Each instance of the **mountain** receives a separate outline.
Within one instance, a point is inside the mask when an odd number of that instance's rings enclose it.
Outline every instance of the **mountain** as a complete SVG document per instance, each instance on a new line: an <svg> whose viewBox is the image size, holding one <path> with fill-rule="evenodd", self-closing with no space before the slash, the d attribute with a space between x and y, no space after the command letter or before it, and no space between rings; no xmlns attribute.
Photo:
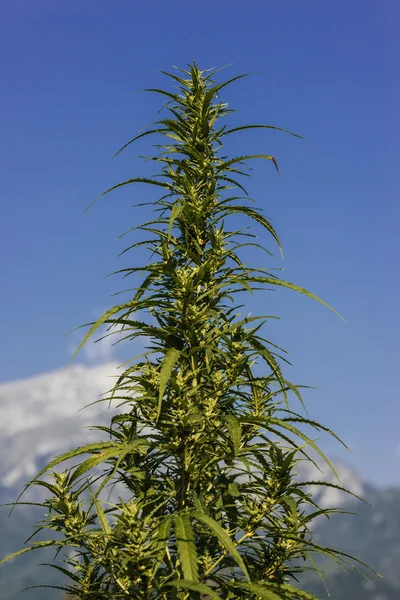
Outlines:
<svg viewBox="0 0 400 600"><path fill-rule="evenodd" d="M107 423L112 413L107 402L98 402L83 410L79 410L98 400L100 395L112 387L118 364L108 363L91 367L79 365L23 380L0 384L0 439L7 452L3 453L0 465L0 503L10 502L16 499L23 486L52 456L98 438L98 433L84 428L89 425ZM316 521L314 531L318 542L357 557L383 575L384 579L369 575L370 581L350 569L347 575L331 561L321 563L332 600L400 600L400 488L380 488L364 481L363 477L348 465L336 461L334 465L343 485L369 502L369 506L338 490L315 487L312 491L320 506L336 506L359 515L337 515ZM60 574L50 567L37 567L38 563L51 562L53 554L47 551L39 551L23 555L0 568L0 600L15 600L21 588L41 583L60 585ZM30 506L16 507L10 518L6 507L0 508L0 557L22 548L25 540L33 531L33 524L41 518L41 510ZM300 584L323 600L328 597L325 588L315 573L304 573ZM25 600L54 600L62 596L56 589L32 589L17 597ZM318 480L323 476L312 463L301 462L299 476L302 481ZM33 488L27 492L26 499L33 501L38 499L39 490ZM333 475L326 474L322 477L336 483Z"/></svg>
<svg viewBox="0 0 400 600"><path fill-rule="evenodd" d="M321 565L326 574L326 581L332 600L400 600L400 594L400 488L391 488L381 489L365 483L362 496L370 505L354 500L346 502L343 509L356 512L358 515L344 514L327 519L321 519L316 526L314 532L317 542L332 548L340 550L357 558L370 566L381 575L383 579L373 575L364 568L358 565L371 581L367 580L355 571L350 570L348 575L336 567L331 561L323 561ZM322 599L329 598L323 586L313 573L312 577L304 577L302 582L307 589Z"/></svg>
<svg viewBox="0 0 400 600"><path fill-rule="evenodd" d="M7 383L0 384L0 438L7 451L0 464L0 483L5 488L13 488L35 475L40 465L49 457L98 438L98 434L84 428L91 425L109 421L110 415L107 402L100 402L82 410L86 406L98 400L101 395L113 386L113 381L117 373L117 363L108 363L102 365L90 367L80 364L46 374Z"/></svg>
<svg viewBox="0 0 400 600"><path fill-rule="evenodd" d="M303 588L312 593L319 599L344 600L399 600L400 596L400 585L384 580L377 581L375 578L370 581L365 579L356 572L335 572L335 574L326 578L326 582L329 590L329 595L322 583L316 581L314 575L311 582L304 581Z"/></svg>

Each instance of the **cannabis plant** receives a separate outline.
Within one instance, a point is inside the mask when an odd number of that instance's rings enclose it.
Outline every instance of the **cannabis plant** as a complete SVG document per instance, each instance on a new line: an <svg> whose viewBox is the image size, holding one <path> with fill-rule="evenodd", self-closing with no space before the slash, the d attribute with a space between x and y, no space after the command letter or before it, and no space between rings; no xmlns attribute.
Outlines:
<svg viewBox="0 0 400 600"><path fill-rule="evenodd" d="M317 516L329 516L335 509L321 509L309 494L310 481L298 481L295 465L301 460L314 460L318 454L332 467L313 440L304 432L309 428L334 435L328 428L289 408L289 396L301 402L300 389L285 378L281 348L264 337L263 330L271 316L245 316L237 300L257 290L284 287L319 300L313 294L278 277L273 269L243 263L245 248L262 248L247 229L234 230L233 223L255 222L281 249L277 233L259 208L253 206L242 183L248 161L261 158L279 172L275 158L268 154L228 157L223 154L224 138L253 129L286 131L273 126L253 124L229 128L224 121L233 111L220 99L225 86L244 77L240 75L222 83L215 83L216 71L200 71L194 63L167 76L174 81L172 90L148 89L167 98L166 116L128 142L120 151L139 138L157 135L156 154L150 157L159 171L152 177L135 177L114 186L104 194L125 186L144 183L162 194L153 201L153 218L136 228L146 237L131 244L127 250L144 247L150 251L150 263L120 270L124 277L138 277L128 300L111 308L89 327L80 347L102 327L122 340L144 340L143 353L125 365L105 397L118 405L109 427L96 427L107 438L71 451L52 460L30 484L45 487L50 496L43 504L47 512L37 529L60 533L45 541L33 542L19 553L47 546L56 547L59 562L52 565L70 579L62 589L80 600L164 599L226 599L311 600L312 596L297 588L297 574L315 564L313 555L321 553L341 563L349 561L348 555L318 545L309 528ZM53 469L77 458L60 473ZM113 490L114 501L104 494Z"/></svg>

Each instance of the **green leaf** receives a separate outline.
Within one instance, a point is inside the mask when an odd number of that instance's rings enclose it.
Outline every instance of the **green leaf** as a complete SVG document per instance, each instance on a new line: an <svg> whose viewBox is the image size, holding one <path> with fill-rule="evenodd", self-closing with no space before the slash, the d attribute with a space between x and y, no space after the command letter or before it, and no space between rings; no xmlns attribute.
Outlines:
<svg viewBox="0 0 400 600"><path fill-rule="evenodd" d="M342 486L334 484L329 482L316 480L311 480L307 481L296 482L299 487L320 486L330 487L334 489L337 489L346 493L354 497L360 501L366 504L372 508L372 505L364 499Z"/></svg>
<svg viewBox="0 0 400 600"><path fill-rule="evenodd" d="M270 155L260 154L255 155L245 155L231 159L222 163L217 169L218 172L222 172L231 170L230 167L235 164L239 163L240 164L247 160L258 159L262 159L272 161L278 173L279 173L279 169L276 161L274 157Z"/></svg>
<svg viewBox="0 0 400 600"><path fill-rule="evenodd" d="M282 596L277 594L269 588L267 586L255 583L251 583L247 584L243 582L240 587L248 590L255 594L263 600L282 600Z"/></svg>
<svg viewBox="0 0 400 600"><path fill-rule="evenodd" d="M182 211L185 205L181 204L175 203L172 208L170 218L168 230L168 236L170 236L174 222L178 217Z"/></svg>
<svg viewBox="0 0 400 600"><path fill-rule="evenodd" d="M115 185L108 189L95 199L85 210L85 213L101 198L107 194L119 188L135 183L143 183L157 186L169 189L171 189L170 183L166 182L161 182L147 178L133 178Z"/></svg>
<svg viewBox="0 0 400 600"><path fill-rule="evenodd" d="M212 89L214 94L220 92L220 90L234 82L243 78L247 77L251 75L251 73L246 73L234 77L222 83L217 85L213 88Z"/></svg>
<svg viewBox="0 0 400 600"><path fill-rule="evenodd" d="M79 465L73 472L70 479L71 483L76 480L86 472L103 462L113 457L118 456L116 467L117 469L121 462L128 454L132 453L140 447L143 446L148 446L149 443L147 439L142 438L138 438L129 443L121 444L114 444L114 446L88 459Z"/></svg>
<svg viewBox="0 0 400 600"><path fill-rule="evenodd" d="M319 600L314 595L307 592L294 587L288 584L282 584L281 587L282 591L286 593L289 593L302 600Z"/></svg>
<svg viewBox="0 0 400 600"><path fill-rule="evenodd" d="M285 429L291 432L305 441L310 447L314 449L328 466L329 466L335 476L340 483L340 479L335 469L330 461L315 443L315 442L297 428L293 426L288 422L278 418L270 417L268 421L272 424ZM269 428L271 431L273 430Z"/></svg>
<svg viewBox="0 0 400 600"><path fill-rule="evenodd" d="M220 526L214 519L202 513L195 512L191 514L195 519L204 524L218 539L222 545L231 555L234 560L235 560L242 570L247 580L250 581L250 577L243 559L234 545L232 540L227 531Z"/></svg>
<svg viewBox="0 0 400 600"><path fill-rule="evenodd" d="M278 278L266 278L254 278L254 280L278 286L285 287L294 291L296 291L313 299L322 304L338 315L344 322L346 322L344 318L332 307L324 301L314 294L303 288L292 283L282 280Z"/></svg>
<svg viewBox="0 0 400 600"><path fill-rule="evenodd" d="M221 597L211 588L205 584L201 583L194 583L193 581L183 580L175 580L167 583L166 585L189 590L203 594L205 594L211 598L216 600L220 600Z"/></svg>
<svg viewBox="0 0 400 600"><path fill-rule="evenodd" d="M230 415L226 418L227 428L229 433L233 444L234 448L235 455L238 455L240 450L241 434L241 426L239 420L234 415Z"/></svg>
<svg viewBox="0 0 400 600"><path fill-rule="evenodd" d="M246 206L240 206L236 205L225 208L221 211L221 216L229 216L235 214L243 214L262 225L274 238L278 246L280 253L283 259L283 251L280 240L276 232L271 223L256 210L250 207Z"/></svg>
<svg viewBox="0 0 400 600"><path fill-rule="evenodd" d="M245 130L257 128L260 129L270 129L280 131L301 139L305 139L303 137L288 130L280 128L275 126L267 125L260 125L257 124L253 125L248 125L232 128L234 129L226 130L221 133L221 137L228 135L235 132Z"/></svg>
<svg viewBox="0 0 400 600"><path fill-rule="evenodd" d="M52 469L56 466L69 459L74 458L83 454L90 454L97 451L104 452L108 450L112 450L117 452L121 445L114 442L99 442L97 443L89 444L77 448L68 452L59 455L44 467L35 477L32 481L33 483L46 472Z"/></svg>
<svg viewBox="0 0 400 600"><path fill-rule="evenodd" d="M119 154L131 144L141 138L156 133L162 133L168 131L168 129L161 129L157 128L159 129L153 129L137 135L121 147L118 151L114 153L113 158L117 156Z"/></svg>
<svg viewBox="0 0 400 600"><path fill-rule="evenodd" d="M89 491L92 498L93 505L95 506L96 511L99 518L100 524L104 532L108 535L110 535L112 531L112 529L109 523L105 513L102 508L100 503L96 497L89 485Z"/></svg>
<svg viewBox="0 0 400 600"><path fill-rule="evenodd" d="M36 542L30 546L22 549L0 560L0 565L1 565L16 557L26 553L33 550L38 549L54 546L61 546L61 547L66 545L66 543L58 541L52 540L48 540L44 541ZM69 545L73 545L70 542Z"/></svg>
<svg viewBox="0 0 400 600"><path fill-rule="evenodd" d="M179 358L181 351L175 348L171 348L165 353L164 359L162 363L160 372L159 389L159 394L157 416L156 421L158 421L161 413L162 406L162 402L166 386L170 378L173 369Z"/></svg>
<svg viewBox="0 0 400 600"><path fill-rule="evenodd" d="M57 565L49 563L41 563L37 566L47 566L53 568L58 571L62 573L73 580L79 583L80 579L78 575L74 573L69 570L64 568L59 565Z"/></svg>
<svg viewBox="0 0 400 600"><path fill-rule="evenodd" d="M72 596L73 592L72 591L70 586L66 586L48 585L42 584L44 585L39 585L29 586L20 590L20 592L22 592L33 589L44 588L55 589L65 591L67 594ZM70 599L73 600L77 600L76 596L74 596Z"/></svg>
<svg viewBox="0 0 400 600"><path fill-rule="evenodd" d="M68 367L79 352L83 346L87 341L99 327L105 323L109 318L121 310L126 307L126 304L122 305L116 306L107 311L94 323L88 332L84 337L82 341L74 353L70 361Z"/></svg>
<svg viewBox="0 0 400 600"><path fill-rule="evenodd" d="M171 515L161 522L156 533L156 550L157 554L156 563L153 570L153 575L154 577L160 565L164 558L170 537L172 519Z"/></svg>
<svg viewBox="0 0 400 600"><path fill-rule="evenodd" d="M198 558L196 549L194 533L191 524L190 517L184 514L175 516L174 522L177 544L178 554L182 569L183 574L185 579L196 583L199 581L198 566Z"/></svg>
<svg viewBox="0 0 400 600"><path fill-rule="evenodd" d="M298 515L296 502L293 497L288 495L289 496L285 496L285 498L280 502L284 502L287 505L294 520L296 524L296 526L299 522L299 517Z"/></svg>

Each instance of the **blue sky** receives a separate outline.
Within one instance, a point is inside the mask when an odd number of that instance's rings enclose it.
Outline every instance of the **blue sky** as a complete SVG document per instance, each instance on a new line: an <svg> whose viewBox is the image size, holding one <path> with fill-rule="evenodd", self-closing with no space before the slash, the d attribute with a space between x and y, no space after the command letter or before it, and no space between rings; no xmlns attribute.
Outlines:
<svg viewBox="0 0 400 600"><path fill-rule="evenodd" d="M271 165L256 165L250 191L272 220L281 237L286 255L282 264L277 252L269 266L284 267L284 277L308 288L333 305L347 320L347 324L324 308L291 292L261 296L252 310L279 315L282 320L270 327L272 340L288 349L293 365L288 374L292 381L318 387L305 395L311 416L331 426L352 447L352 455L344 454L336 444L324 439L324 447L332 454L348 460L370 478L382 483L400 483L400 405L398 399L399 339L399 206L396 193L399 186L399 120L397 106L400 89L398 76L400 4L395 0L338 0L334 2L300 0L206 0L202 2L111 0L14 0L0 5L0 55L2 82L0 101L0 152L1 188L0 251L1 310L0 383L61 367L69 361L71 340L63 335L111 305L110 294L125 287L117 278L100 279L125 264L115 258L125 245L116 236L142 220L143 214L130 206L149 195L141 186L102 199L87 215L82 212L99 193L120 180L150 172L137 157L151 150L145 140L113 160L110 155L139 130L154 120L161 101L153 96L131 93L146 87L170 85L154 70L182 66L194 59L202 69L234 63L226 72L226 77L249 71L260 73L226 89L225 100L239 110L232 122L271 123L305 135L305 142L278 133L251 132L232 141L229 150L235 153L264 152L276 155L283 176L277 177ZM129 347L116 356L129 356Z"/></svg>

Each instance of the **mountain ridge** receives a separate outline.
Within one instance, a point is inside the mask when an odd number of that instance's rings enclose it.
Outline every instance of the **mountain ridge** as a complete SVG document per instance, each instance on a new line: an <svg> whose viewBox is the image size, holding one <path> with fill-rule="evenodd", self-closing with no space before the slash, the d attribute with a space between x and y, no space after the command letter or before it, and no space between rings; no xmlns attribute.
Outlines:
<svg viewBox="0 0 400 600"><path fill-rule="evenodd" d="M32 478L45 463L55 455L98 438L98 433L86 428L90 425L107 424L113 412L106 402L96 402L112 385L112 379L117 373L117 363L111 362L93 366L77 364L70 367L16 381L0 384L0 438L8 452L4 453L0 466L0 503L14 502L27 481ZM337 469L342 485L374 506L370 507L352 496L334 488L314 486L311 490L316 501L322 506L332 506L359 513L359 517L348 515L336 515L330 519L321 519L314 523L314 533L318 542L355 556L385 576L384 581L372 576L370 584L354 571L347 576L328 562L321 563L333 600L400 600L400 517L398 507L400 503L400 486L376 486L367 480L349 464L342 460L333 459L333 465ZM45 570L37 567L35 553L29 553L0 567L0 600L16 600L18 591L29 585L36 585L45 580L50 585L60 585L60 574L49 568ZM16 507L11 518L7 519L8 511L5 507L0 508L0 556L5 556L23 547L24 541L33 531L33 525L41 516L40 508ZM323 473L310 462L302 462L297 467L301 481L315 481L322 479L338 485L335 475L317 462ZM322 599L327 598L325 588L316 576L305 573L301 579L301 585ZM24 600L56 600L55 590L32 590L24 593ZM25 500L40 500L39 488L35 486L28 490ZM43 552L40 562L52 562L52 553Z"/></svg>

